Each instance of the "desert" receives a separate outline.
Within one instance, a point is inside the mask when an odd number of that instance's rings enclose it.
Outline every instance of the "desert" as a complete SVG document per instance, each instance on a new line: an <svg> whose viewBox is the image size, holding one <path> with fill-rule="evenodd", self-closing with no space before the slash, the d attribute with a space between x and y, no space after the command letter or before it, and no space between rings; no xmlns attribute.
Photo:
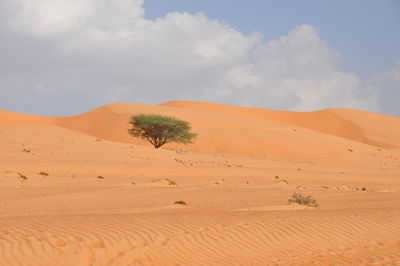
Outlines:
<svg viewBox="0 0 400 266"><path fill-rule="evenodd" d="M64 117L45 117L0 110L0 265L259 265L400 265L400 118L356 109L328 109L311 112L276 111L201 102L176 101L153 105L126 103L110 104L79 115ZM134 138L127 133L129 117L141 113L151 113L172 116L188 121L198 136L192 145L168 144L156 150L145 140ZM287 202L294 193L310 196L318 202L318 208Z"/></svg>
<svg viewBox="0 0 400 266"><path fill-rule="evenodd" d="M309 266L400 265L400 0L279 1L265 0L0 0L0 266Z"/></svg>

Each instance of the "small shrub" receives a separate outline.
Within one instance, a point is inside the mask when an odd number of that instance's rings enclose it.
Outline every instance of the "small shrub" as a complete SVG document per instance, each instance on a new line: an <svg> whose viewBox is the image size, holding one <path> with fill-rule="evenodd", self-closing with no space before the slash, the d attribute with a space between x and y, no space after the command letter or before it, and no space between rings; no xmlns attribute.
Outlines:
<svg viewBox="0 0 400 266"><path fill-rule="evenodd" d="M23 149L22 152L30 153L30 150L26 149Z"/></svg>
<svg viewBox="0 0 400 266"><path fill-rule="evenodd" d="M104 179L104 177L102 176L97 176L98 179Z"/></svg>
<svg viewBox="0 0 400 266"><path fill-rule="evenodd" d="M184 164L184 161L180 160L175 158L174 160L179 163Z"/></svg>
<svg viewBox="0 0 400 266"><path fill-rule="evenodd" d="M20 173L17 173L20 178L24 180L25 180L29 179L24 175Z"/></svg>
<svg viewBox="0 0 400 266"><path fill-rule="evenodd" d="M166 179L166 180L168 183L168 185L173 186L177 186L177 183L176 182L172 180Z"/></svg>
<svg viewBox="0 0 400 266"><path fill-rule="evenodd" d="M300 194L302 193L294 193L290 199L288 200L289 204L294 203L311 207L318 207L319 205L316 201L315 199L311 198L311 196L309 196L305 197Z"/></svg>
<svg viewBox="0 0 400 266"><path fill-rule="evenodd" d="M169 186L177 186L177 183L174 181L167 178L166 178L163 180L167 181ZM152 179L151 181L152 183L161 182L163 179Z"/></svg>
<svg viewBox="0 0 400 266"><path fill-rule="evenodd" d="M185 201L179 200L181 201L175 201L174 204L179 205L186 206L187 205Z"/></svg>
<svg viewBox="0 0 400 266"><path fill-rule="evenodd" d="M38 173L40 175L44 177L50 176L49 175L49 174L45 172L42 171Z"/></svg>

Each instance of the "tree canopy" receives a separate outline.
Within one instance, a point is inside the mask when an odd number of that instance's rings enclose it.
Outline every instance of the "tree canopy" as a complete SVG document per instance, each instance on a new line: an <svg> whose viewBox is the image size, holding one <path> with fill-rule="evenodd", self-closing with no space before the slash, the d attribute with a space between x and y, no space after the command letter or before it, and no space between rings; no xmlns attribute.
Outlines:
<svg viewBox="0 0 400 266"><path fill-rule="evenodd" d="M171 142L187 144L192 143L197 134L190 132L191 128L190 124L187 122L173 117L165 116L154 114L139 114L132 117L129 123L132 124L132 128L128 130L129 134L135 137L139 137L148 140L156 149L167 143L171 143Z"/></svg>

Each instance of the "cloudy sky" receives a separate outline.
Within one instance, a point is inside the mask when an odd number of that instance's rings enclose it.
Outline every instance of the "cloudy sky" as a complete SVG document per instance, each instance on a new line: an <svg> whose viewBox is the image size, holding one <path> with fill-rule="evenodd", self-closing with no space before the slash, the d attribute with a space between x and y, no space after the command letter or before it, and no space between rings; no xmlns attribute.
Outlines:
<svg viewBox="0 0 400 266"><path fill-rule="evenodd" d="M400 1L396 0L277 1L261 0L112 0L0 0L0 109L43 115L73 115L113 102L128 102L154 104L172 100L195 100L271 109L308 111L334 107L356 108L400 116Z"/></svg>

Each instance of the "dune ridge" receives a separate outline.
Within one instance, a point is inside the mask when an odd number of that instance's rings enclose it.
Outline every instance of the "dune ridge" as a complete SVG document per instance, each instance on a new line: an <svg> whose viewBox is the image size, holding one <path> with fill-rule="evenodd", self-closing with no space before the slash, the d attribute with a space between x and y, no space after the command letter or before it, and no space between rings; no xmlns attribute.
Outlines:
<svg viewBox="0 0 400 266"><path fill-rule="evenodd" d="M358 150L372 153L374 148L399 149L400 118L363 111L348 109L330 109L312 112L277 111L253 108L227 106L227 105L196 102L175 101L154 105L150 105L126 103L110 104L79 115L68 117L41 117L18 114L13 114L13 118L3 121L21 121L17 123L31 123L50 124L87 134L100 139L146 146L151 146L147 142L130 136L127 132L129 126L128 121L132 115L140 113L154 113L173 116L189 121L198 137L193 145L188 146L173 144L167 144L163 148L186 150L243 154L270 155L309 160L335 160L339 158L346 159L348 150ZM334 158L331 154L342 154ZM4 118L10 113L2 113ZM303 150L310 150L306 154Z"/></svg>
<svg viewBox="0 0 400 266"><path fill-rule="evenodd" d="M3 110L0 110L0 125L30 125L51 124L55 122L52 118L33 115L15 112Z"/></svg>
<svg viewBox="0 0 400 266"><path fill-rule="evenodd" d="M329 109L311 112L277 111L257 108L239 107L217 104L198 102L172 101L153 106L149 105L125 103L107 105L79 115L68 117L43 117L4 111L0 112L1 123L42 124L54 124L88 134L97 137L120 142L141 144L145 143L130 138L126 133L130 116L139 113L156 113L181 117L186 119L193 124L193 130L203 133L200 137L201 145L191 146L195 150L228 152L232 150L222 148L210 143L216 142L212 137L217 135L215 123L220 121L210 121L210 115L216 116L225 122L224 127L228 127L233 134L237 131L254 131L261 129L259 125L264 123L268 126L278 128L282 130L295 130L299 127L320 133L370 145L383 148L400 148L400 143L397 137L400 133L400 118L364 111L349 109ZM252 142L245 138L241 141ZM238 153L247 153L238 149ZM206 142L210 144L204 147Z"/></svg>
<svg viewBox="0 0 400 266"><path fill-rule="evenodd" d="M245 116L250 118L254 117L282 124L301 127L327 134L359 142L367 143L366 139L375 135L383 138L387 138L388 143L380 143L387 148L399 148L400 146L397 142L397 137L400 133L399 127L400 123L400 118L370 112L353 109L340 108L323 110L310 112L279 111L256 108L242 107L234 107L226 105L195 102L190 102L174 101L160 104L160 105L203 110L213 110L217 112L224 112L235 115Z"/></svg>

